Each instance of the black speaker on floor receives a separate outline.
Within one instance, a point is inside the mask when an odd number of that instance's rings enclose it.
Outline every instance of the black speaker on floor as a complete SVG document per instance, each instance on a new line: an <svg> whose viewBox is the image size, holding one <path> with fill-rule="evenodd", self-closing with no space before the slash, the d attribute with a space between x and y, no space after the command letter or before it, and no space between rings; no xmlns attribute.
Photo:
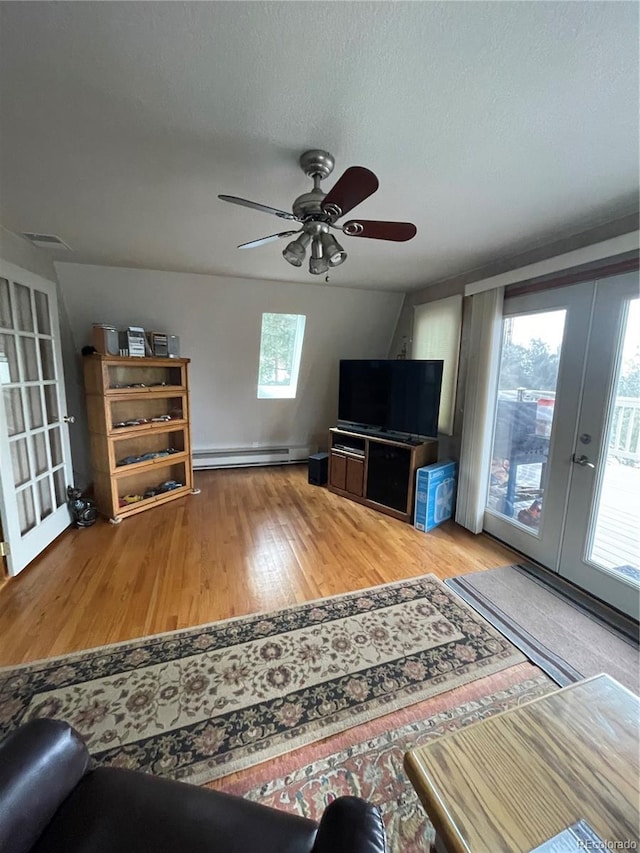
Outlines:
<svg viewBox="0 0 640 853"><path fill-rule="evenodd" d="M308 465L308 483L316 485L326 485L328 478L328 453L319 453L309 456Z"/></svg>

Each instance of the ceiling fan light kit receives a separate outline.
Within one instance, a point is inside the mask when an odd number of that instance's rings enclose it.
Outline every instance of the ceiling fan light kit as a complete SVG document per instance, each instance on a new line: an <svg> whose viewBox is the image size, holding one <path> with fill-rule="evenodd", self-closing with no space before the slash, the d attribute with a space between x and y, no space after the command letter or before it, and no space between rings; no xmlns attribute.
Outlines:
<svg viewBox="0 0 640 853"><path fill-rule="evenodd" d="M321 237L322 245L329 264L335 267L346 261L347 255L343 248L330 233L323 233Z"/></svg>
<svg viewBox="0 0 640 853"><path fill-rule="evenodd" d="M331 227L349 236L403 242L413 238L417 231L414 224L406 222L388 222L369 220L352 220L342 225L336 225L336 221L378 190L378 179L371 170L358 166L349 167L330 191L326 195L320 187L321 181L330 175L334 167L334 157L328 152L314 148L303 153L299 160L302 171L315 182L313 189L297 197L292 206L292 213L230 195L218 195L221 200L258 210L301 223L303 227L298 231L285 231L242 244L238 248L252 248L297 234L296 239L290 242L282 252L283 258L296 267L301 267L310 244L309 273L316 275L326 273L330 267L335 267L346 261L347 253L330 232Z"/></svg>
<svg viewBox="0 0 640 853"><path fill-rule="evenodd" d="M309 261L309 271L311 274L318 275L328 272L329 267L327 261L324 257L315 255L312 251L312 255Z"/></svg>
<svg viewBox="0 0 640 853"><path fill-rule="evenodd" d="M290 263L295 266L300 267L305 257L307 247L311 240L311 235L303 231L295 240L288 244L282 253L284 258Z"/></svg>

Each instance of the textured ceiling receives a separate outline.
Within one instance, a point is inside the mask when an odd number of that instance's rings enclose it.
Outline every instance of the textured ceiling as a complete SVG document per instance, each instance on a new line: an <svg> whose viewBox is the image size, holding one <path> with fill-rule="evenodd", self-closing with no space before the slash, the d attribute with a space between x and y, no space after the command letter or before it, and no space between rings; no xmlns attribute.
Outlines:
<svg viewBox="0 0 640 853"><path fill-rule="evenodd" d="M282 230L283 220L218 201L217 193L230 193L285 209L311 185L296 163L306 148L319 147L333 152L337 166L325 189L351 164L365 165L378 174L381 189L356 210L362 218L405 219L417 223L418 237L405 245L344 237L348 260L331 274L332 284L410 290L629 212L638 204L638 5L634 2L316 2L0 2L0 220L9 230L55 233L74 248L62 260L286 280L318 281L283 261L280 243L238 252L236 244Z"/></svg>

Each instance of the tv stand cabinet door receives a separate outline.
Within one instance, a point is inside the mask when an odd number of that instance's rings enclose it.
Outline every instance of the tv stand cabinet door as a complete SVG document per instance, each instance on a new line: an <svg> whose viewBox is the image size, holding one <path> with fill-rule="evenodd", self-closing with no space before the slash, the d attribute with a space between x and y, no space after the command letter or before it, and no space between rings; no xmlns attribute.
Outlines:
<svg viewBox="0 0 640 853"><path fill-rule="evenodd" d="M356 496L362 497L364 489L364 460L351 457L347 457L346 466L346 491Z"/></svg>
<svg viewBox="0 0 640 853"><path fill-rule="evenodd" d="M330 457L330 475L329 480L330 486L357 497L362 497L364 492L364 459L357 458L345 454L337 453L332 451Z"/></svg>
<svg viewBox="0 0 640 853"><path fill-rule="evenodd" d="M408 506L412 473L412 453L411 449L381 442L370 441L369 446L367 487L366 492L366 498L404 514L410 514L411 510Z"/></svg>
<svg viewBox="0 0 640 853"><path fill-rule="evenodd" d="M344 455L333 452L330 453L330 463L329 482L331 486L341 490L346 490L347 464L347 459Z"/></svg>

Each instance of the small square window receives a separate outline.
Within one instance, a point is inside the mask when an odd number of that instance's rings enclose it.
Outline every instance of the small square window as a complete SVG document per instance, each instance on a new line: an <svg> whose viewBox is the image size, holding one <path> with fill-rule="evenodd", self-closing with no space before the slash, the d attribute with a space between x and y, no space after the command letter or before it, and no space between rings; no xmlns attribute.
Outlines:
<svg viewBox="0 0 640 853"><path fill-rule="evenodd" d="M267 313L262 314L262 325L257 398L274 399L295 398L301 357L306 317L302 315Z"/></svg>

